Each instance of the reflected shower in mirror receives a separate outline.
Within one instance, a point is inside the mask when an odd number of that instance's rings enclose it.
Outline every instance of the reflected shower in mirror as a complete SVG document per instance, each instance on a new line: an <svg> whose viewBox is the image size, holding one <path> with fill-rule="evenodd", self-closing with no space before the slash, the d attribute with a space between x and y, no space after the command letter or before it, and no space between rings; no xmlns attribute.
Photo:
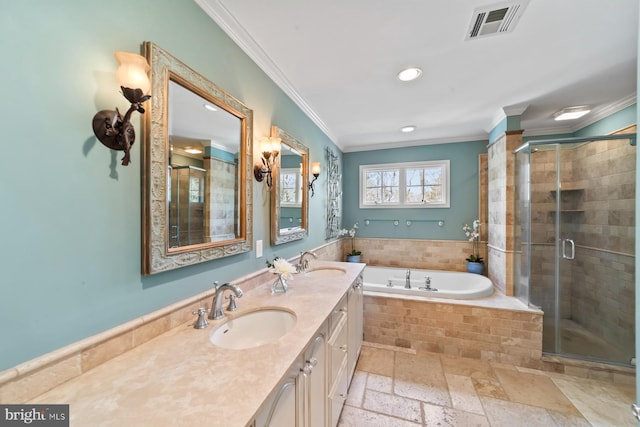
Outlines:
<svg viewBox="0 0 640 427"><path fill-rule="evenodd" d="M308 148L298 140L277 127L273 125L270 136L280 138L281 142L280 156L277 161L279 166L275 169L273 189L271 200L271 244L276 245L304 238L308 235L307 222L308 214L307 210L308 198L308 190L303 178L308 170Z"/></svg>
<svg viewBox="0 0 640 427"><path fill-rule="evenodd" d="M152 274L244 252L251 250L252 230L251 201L252 140L253 112L232 96L156 45L146 41L145 52L151 67L152 91L154 95L145 123L143 194L143 274Z"/></svg>
<svg viewBox="0 0 640 427"><path fill-rule="evenodd" d="M236 183L241 123L237 117L215 106L202 97L171 80L169 84L169 160L170 190L168 195L169 249L185 246L235 239L239 234L239 196Z"/></svg>

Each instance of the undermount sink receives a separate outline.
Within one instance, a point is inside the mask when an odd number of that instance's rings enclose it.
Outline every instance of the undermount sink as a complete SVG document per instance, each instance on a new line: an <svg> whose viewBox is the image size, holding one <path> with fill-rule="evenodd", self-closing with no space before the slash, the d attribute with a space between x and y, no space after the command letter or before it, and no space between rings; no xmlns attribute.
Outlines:
<svg viewBox="0 0 640 427"><path fill-rule="evenodd" d="M217 346L228 349L247 349L270 343L282 337L294 327L296 323L296 317L294 313L286 310L273 308L249 312L238 316L222 324L212 331L210 338L211 343Z"/></svg>
<svg viewBox="0 0 640 427"><path fill-rule="evenodd" d="M345 274L346 270L342 268L336 267L317 267L309 270L304 273L308 277L314 277L312 278L320 277L324 278L340 276Z"/></svg>

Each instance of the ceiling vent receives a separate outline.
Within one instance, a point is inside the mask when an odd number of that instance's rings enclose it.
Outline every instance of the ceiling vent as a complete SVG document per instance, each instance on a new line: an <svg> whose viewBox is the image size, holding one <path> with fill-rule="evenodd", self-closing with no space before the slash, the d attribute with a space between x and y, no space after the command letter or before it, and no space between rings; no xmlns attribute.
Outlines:
<svg viewBox="0 0 640 427"><path fill-rule="evenodd" d="M505 34L512 31L529 2L529 0L514 1L495 4L475 9L467 33L466 40L474 39L497 34Z"/></svg>

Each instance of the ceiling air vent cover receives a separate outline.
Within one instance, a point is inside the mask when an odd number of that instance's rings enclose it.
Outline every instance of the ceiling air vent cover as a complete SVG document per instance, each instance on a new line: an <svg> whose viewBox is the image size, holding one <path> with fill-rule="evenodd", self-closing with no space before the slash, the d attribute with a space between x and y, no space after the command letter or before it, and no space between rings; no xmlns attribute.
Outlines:
<svg viewBox="0 0 640 427"><path fill-rule="evenodd" d="M497 34L508 33L512 31L528 4L529 0L521 0L494 4L475 9L471 21L465 40L468 40Z"/></svg>

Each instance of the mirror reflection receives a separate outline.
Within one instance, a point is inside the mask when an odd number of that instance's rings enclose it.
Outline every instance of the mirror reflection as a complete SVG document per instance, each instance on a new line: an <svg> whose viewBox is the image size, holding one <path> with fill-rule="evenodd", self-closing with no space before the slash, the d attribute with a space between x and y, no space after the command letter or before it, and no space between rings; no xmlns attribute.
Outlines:
<svg viewBox="0 0 640 427"><path fill-rule="evenodd" d="M169 231L169 249L198 244L216 242L235 239L239 234L239 198L237 182L237 173L241 131L241 123L239 118L214 105L199 95L171 80L169 84L169 188L168 195Z"/></svg>
<svg viewBox="0 0 640 427"><path fill-rule="evenodd" d="M308 235L307 222L308 212L307 214L308 191L304 178L307 174L308 168L308 148L298 140L280 129L274 126L270 135L281 139L281 145L278 166L275 171L273 193L271 199L272 207L271 218L272 216L271 243L275 245L301 239Z"/></svg>
<svg viewBox="0 0 640 427"><path fill-rule="evenodd" d="M145 119L145 144L143 154L145 169L143 176L143 274L152 274L250 251L252 239L252 216L249 208L252 201L251 181L253 112L234 97L156 45L146 41L145 54L151 67L152 97Z"/></svg>

